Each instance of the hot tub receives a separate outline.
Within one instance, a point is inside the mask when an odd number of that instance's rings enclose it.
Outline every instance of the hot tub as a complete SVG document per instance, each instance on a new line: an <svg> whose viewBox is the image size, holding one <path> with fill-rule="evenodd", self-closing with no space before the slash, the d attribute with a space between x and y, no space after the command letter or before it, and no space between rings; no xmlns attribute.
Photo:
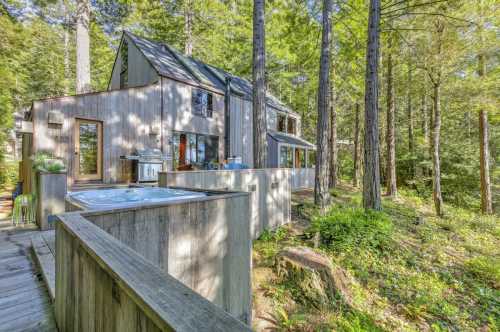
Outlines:
<svg viewBox="0 0 500 332"><path fill-rule="evenodd" d="M138 206L149 204L163 203L167 202L199 198L207 196L206 192L191 191L173 188L145 187L137 188L101 189L72 192L68 192L67 200L86 210L96 210L122 208Z"/></svg>

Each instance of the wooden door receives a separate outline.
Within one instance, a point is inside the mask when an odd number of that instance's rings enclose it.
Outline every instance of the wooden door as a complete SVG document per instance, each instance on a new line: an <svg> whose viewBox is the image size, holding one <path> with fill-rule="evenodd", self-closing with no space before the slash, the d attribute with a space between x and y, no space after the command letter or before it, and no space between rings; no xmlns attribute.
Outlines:
<svg viewBox="0 0 500 332"><path fill-rule="evenodd" d="M98 121L80 119L76 119L75 142L75 177L77 181L102 180L102 123Z"/></svg>

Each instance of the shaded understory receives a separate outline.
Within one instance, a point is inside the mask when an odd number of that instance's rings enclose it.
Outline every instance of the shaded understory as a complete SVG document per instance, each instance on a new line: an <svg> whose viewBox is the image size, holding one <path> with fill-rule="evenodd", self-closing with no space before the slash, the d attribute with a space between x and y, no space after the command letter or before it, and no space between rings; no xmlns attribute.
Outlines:
<svg viewBox="0 0 500 332"><path fill-rule="evenodd" d="M382 213L366 214L360 208L361 198L359 193L348 187L342 187L333 191L334 201L332 208L326 217L318 218L312 203L312 192L296 194L294 198L293 214L295 223L264 235L254 243L253 262L254 326L257 330L267 329L282 331L391 331L398 330L409 331L418 330L441 331L497 331L500 325L500 217L484 217L470 211L448 207L446 217L442 219L435 218L430 203L403 192L396 200L384 199ZM289 246L312 246L315 232L321 233L321 243L318 251L329 256L333 263L345 269L352 278L352 306L339 299L326 306L319 306L305 297L300 285L277 277L274 267L275 258L280 249Z"/></svg>

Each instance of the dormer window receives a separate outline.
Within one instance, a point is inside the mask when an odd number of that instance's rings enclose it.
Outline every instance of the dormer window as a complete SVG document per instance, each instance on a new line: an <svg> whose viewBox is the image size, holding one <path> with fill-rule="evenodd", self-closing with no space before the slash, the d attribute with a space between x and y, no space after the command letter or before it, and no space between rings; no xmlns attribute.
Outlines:
<svg viewBox="0 0 500 332"><path fill-rule="evenodd" d="M201 89L192 89L192 111L195 115L208 118L212 118L213 112L213 94Z"/></svg>
<svg viewBox="0 0 500 332"><path fill-rule="evenodd" d="M120 88L124 88L128 87L128 45L127 41L124 40L120 51L121 60L120 75Z"/></svg>

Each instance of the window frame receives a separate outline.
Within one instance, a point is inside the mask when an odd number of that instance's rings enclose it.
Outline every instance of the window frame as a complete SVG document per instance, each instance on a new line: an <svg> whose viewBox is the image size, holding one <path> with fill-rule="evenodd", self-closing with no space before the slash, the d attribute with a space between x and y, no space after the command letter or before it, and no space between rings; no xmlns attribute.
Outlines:
<svg viewBox="0 0 500 332"><path fill-rule="evenodd" d="M213 93L203 89L199 88L192 88L191 95L192 93L191 100L191 112L193 115L205 118L212 118L214 110L214 100ZM202 95L206 95L206 103L203 101L204 97L201 97L201 103L199 100L200 97L198 97L201 92ZM198 107L201 107L201 110L197 110Z"/></svg>

